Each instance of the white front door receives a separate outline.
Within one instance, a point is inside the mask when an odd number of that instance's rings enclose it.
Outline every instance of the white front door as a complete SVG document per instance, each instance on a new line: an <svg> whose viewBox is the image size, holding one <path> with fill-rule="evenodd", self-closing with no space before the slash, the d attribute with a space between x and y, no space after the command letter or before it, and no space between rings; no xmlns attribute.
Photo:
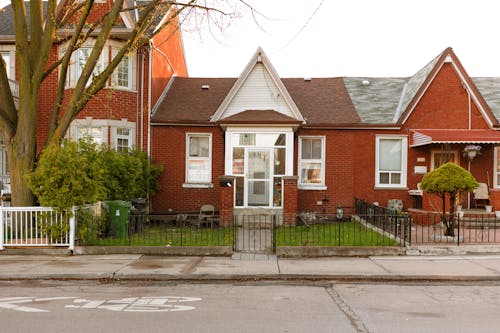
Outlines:
<svg viewBox="0 0 500 333"><path fill-rule="evenodd" d="M272 200L271 192L272 193L271 185L272 173L271 162L272 156L271 149L257 148L255 149L246 149L246 166L245 179L246 187L245 196L246 206L262 206L267 207L272 205L271 198Z"/></svg>

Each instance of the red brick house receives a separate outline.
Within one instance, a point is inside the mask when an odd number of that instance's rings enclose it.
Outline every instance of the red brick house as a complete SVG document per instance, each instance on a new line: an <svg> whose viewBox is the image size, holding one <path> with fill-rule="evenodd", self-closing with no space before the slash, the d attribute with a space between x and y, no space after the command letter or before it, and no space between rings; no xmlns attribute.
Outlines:
<svg viewBox="0 0 500 333"><path fill-rule="evenodd" d="M491 204L500 209L499 119L500 111L500 78L470 78L451 48L447 49L411 77L401 78L280 78L263 50L259 48L238 78L194 78L176 77L171 80L162 99L152 111L152 157L166 166L161 178L162 189L153 199L154 212L197 210L203 204L212 203L219 209L222 219L230 219L233 213L265 209L283 215L285 222L294 222L296 213L302 211L334 212L337 206L352 207L356 197L385 206L389 199L402 199L405 208L416 206L431 210L439 209L439 203L424 193L422 198L412 196L424 174L445 162L451 160L470 170L477 180L489 186ZM471 144L481 146L481 154L471 160L463 155L464 148ZM476 204L472 198L462 197L460 203L466 207Z"/></svg>
<svg viewBox="0 0 500 333"><path fill-rule="evenodd" d="M178 23L174 22L155 36L144 46L124 58L109 81L106 87L94 96L72 124L67 135L75 139L88 134L97 142L107 144L118 149L127 149L134 146L150 151L149 115L171 78L175 76L187 77L187 72L181 34ZM0 55L6 62L13 92L16 92L16 74L15 37L12 6L8 5L0 13ZM103 67L111 61L118 48L126 42L128 34L138 21L137 11L124 11L114 26L109 39L99 61L99 66ZM56 70L44 82L41 89L39 105L37 140L40 144L46 140L52 104L55 99L59 74ZM89 55L95 39L91 37L73 54L67 77L64 104L68 101L85 62ZM71 36L71 23L69 28L64 28L57 32L60 42L53 45L49 61L55 62L64 51L68 40ZM88 23L94 23L107 13L113 4L112 0L95 1ZM0 174L8 174L5 164L5 148L0 155ZM58 1L58 11L74 2L69 0ZM28 15L30 2L25 2ZM132 6L131 2L125 0L125 6ZM44 145L38 144L38 150Z"/></svg>

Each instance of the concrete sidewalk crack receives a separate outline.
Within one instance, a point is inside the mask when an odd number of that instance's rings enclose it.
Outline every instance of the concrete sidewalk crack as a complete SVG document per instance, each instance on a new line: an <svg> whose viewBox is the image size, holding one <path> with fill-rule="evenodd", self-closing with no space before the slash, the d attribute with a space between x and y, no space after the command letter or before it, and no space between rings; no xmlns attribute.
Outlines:
<svg viewBox="0 0 500 333"><path fill-rule="evenodd" d="M325 288L327 292L333 301L346 316L357 333L370 333L368 329L365 325L362 320L359 316L342 298L333 287L332 285Z"/></svg>
<svg viewBox="0 0 500 333"><path fill-rule="evenodd" d="M197 266L202 262L204 258L202 256L201 258L197 258L191 261L182 269L181 273L184 274L189 274L193 273Z"/></svg>
<svg viewBox="0 0 500 333"><path fill-rule="evenodd" d="M388 273L392 273L391 271L386 268L382 265L375 261L371 258L369 257L368 259L374 264L378 267L382 269L384 272Z"/></svg>
<svg viewBox="0 0 500 333"><path fill-rule="evenodd" d="M466 258L467 261L471 263L475 264L483 268L484 268L489 271L498 275L500 272L497 270L493 268L486 266L482 264L477 260L472 260L468 258Z"/></svg>

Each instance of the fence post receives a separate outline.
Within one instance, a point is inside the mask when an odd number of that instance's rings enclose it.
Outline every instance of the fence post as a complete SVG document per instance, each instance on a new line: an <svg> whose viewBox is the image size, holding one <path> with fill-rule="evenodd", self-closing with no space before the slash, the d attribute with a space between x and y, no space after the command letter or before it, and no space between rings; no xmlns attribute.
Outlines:
<svg viewBox="0 0 500 333"><path fill-rule="evenodd" d="M69 228L70 226L69 235L69 250L74 251L75 236L76 222L75 224L76 218L76 207L74 206L71 211L71 215L69 221Z"/></svg>
<svg viewBox="0 0 500 333"><path fill-rule="evenodd" d="M0 206L0 250L4 250L4 215L3 206Z"/></svg>

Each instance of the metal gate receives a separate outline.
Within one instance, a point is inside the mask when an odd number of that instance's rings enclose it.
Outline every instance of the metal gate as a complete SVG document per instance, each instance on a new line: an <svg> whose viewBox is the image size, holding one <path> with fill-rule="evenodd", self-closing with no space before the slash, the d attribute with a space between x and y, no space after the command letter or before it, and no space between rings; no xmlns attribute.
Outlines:
<svg viewBox="0 0 500 333"><path fill-rule="evenodd" d="M276 215L272 214L261 214L257 215L234 215L234 226L233 230L234 234L234 241L233 248L234 252L261 254L274 254L276 249Z"/></svg>

